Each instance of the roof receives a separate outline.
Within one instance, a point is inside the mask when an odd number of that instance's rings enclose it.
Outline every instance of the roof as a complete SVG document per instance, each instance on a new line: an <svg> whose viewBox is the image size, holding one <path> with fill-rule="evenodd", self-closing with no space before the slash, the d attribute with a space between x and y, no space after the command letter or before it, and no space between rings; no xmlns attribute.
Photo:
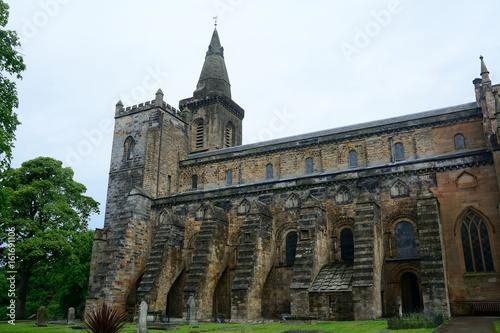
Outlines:
<svg viewBox="0 0 500 333"><path fill-rule="evenodd" d="M221 45L217 30L215 29L212 36L210 44L207 51L204 63L196 89L193 95L195 97L203 97L211 93L217 93L231 98L230 84L223 54L223 48Z"/></svg>
<svg viewBox="0 0 500 333"><path fill-rule="evenodd" d="M335 263L333 264L328 264L323 267L309 289L310 292L331 292L348 291L352 291L353 269L353 263Z"/></svg>

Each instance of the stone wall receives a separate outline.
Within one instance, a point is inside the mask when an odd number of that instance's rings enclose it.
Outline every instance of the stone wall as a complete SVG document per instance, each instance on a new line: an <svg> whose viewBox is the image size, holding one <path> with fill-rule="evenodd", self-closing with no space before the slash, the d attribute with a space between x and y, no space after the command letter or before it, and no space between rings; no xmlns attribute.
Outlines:
<svg viewBox="0 0 500 333"><path fill-rule="evenodd" d="M232 185L253 183L272 180L287 179L307 176L305 162L306 158L313 158L313 173L344 172L346 177L355 177L358 168L373 167L390 163L394 158L394 145L402 142L404 149L404 160L409 161L457 152L453 144L455 134L462 133L472 149L485 146L475 142L478 137L477 130L481 120L481 111L474 105L465 105L460 112L450 113L438 110L428 117L416 120L402 120L391 126L376 125L360 128L352 125L352 130L348 128L344 132L336 131L313 133L305 138L301 136L289 138L285 141L277 140L264 143L230 148L214 152L192 154L185 160L180 162L181 192L191 191L191 176L198 175L198 190L218 188L226 186L226 172L231 169L233 176ZM357 167L349 167L349 153L353 149L357 154ZM266 167L269 163L273 165L273 176L269 179L266 174ZM437 144L436 140L444 141L445 145Z"/></svg>

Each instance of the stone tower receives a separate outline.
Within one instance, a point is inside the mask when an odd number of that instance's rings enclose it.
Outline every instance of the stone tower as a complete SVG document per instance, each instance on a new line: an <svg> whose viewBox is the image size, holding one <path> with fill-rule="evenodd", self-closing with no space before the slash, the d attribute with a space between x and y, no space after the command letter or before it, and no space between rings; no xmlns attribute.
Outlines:
<svg viewBox="0 0 500 333"><path fill-rule="evenodd" d="M224 59L224 50L221 45L217 30L215 29L211 39L197 86L192 98L188 98L180 101L179 107L189 124L190 148L191 153L218 149L241 145L242 141L242 121L244 117L244 110L236 103L232 99L229 79Z"/></svg>
<svg viewBox="0 0 500 333"><path fill-rule="evenodd" d="M155 230L157 222L152 219L151 203L155 198L169 196L179 191L178 168L178 161L188 155L188 145L187 124L179 111L163 101L163 92L158 89L155 99L136 105L124 107L121 101L116 104L115 122L105 215L104 228L97 230L94 237L93 252L94 259L91 264L87 302L88 309L101 306L104 301L112 303L120 309L133 308L135 301L135 285L144 271L146 260L149 256L152 240L151 231Z"/></svg>

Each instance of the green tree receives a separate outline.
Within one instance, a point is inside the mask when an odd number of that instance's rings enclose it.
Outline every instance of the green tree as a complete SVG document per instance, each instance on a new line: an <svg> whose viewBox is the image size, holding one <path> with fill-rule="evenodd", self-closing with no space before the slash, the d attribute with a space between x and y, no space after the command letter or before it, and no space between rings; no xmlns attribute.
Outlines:
<svg viewBox="0 0 500 333"><path fill-rule="evenodd" d="M90 197L84 195L86 189L84 185L73 180L73 172L71 168L63 168L60 161L46 157L40 157L23 163L19 169L7 169L0 180L1 188L6 195L6 209L0 211L0 244L6 244L8 237L5 231L15 227L15 253L17 258L16 267L20 275L18 283L18 293L16 305L16 318L23 318L25 309L28 283L33 271L41 266L55 267L61 258L71 252L72 244L78 236L78 232L86 231L91 214L99 212L98 203Z"/></svg>
<svg viewBox="0 0 500 333"><path fill-rule="evenodd" d="M84 304L88 289L89 276L93 242L94 230L74 233L70 239L70 250L66 252L56 264L53 271L52 288L56 291L54 301L59 305L61 309L67 309L72 306L79 311L79 305Z"/></svg>
<svg viewBox="0 0 500 333"><path fill-rule="evenodd" d="M15 140L15 130L20 123L13 109L18 107L18 102L16 85L12 78L22 79L21 73L26 68L21 55L16 49L21 46L16 31L2 29L7 25L9 14L9 6L1 0L0 1L0 170L4 169L9 166L12 156L13 141Z"/></svg>

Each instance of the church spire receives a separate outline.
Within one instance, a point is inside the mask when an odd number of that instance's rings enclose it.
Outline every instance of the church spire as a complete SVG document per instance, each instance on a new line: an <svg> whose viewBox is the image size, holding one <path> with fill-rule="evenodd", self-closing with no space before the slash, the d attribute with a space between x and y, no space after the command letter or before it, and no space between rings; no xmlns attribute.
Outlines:
<svg viewBox="0 0 500 333"><path fill-rule="evenodd" d="M211 94L222 95L231 98L230 84L226 67L223 54L224 49L221 45L217 30L215 27L206 55L205 60L196 89L193 94L193 97L198 98L202 98Z"/></svg>

